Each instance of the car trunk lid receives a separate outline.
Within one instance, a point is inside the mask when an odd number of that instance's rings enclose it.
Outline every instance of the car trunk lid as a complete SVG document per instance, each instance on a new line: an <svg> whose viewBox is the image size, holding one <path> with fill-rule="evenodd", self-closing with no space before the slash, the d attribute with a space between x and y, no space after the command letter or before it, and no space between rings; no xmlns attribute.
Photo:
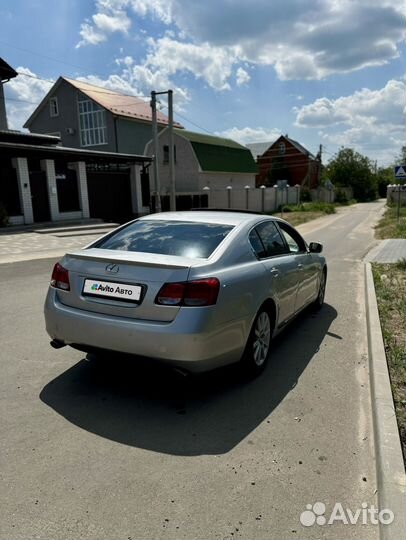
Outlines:
<svg viewBox="0 0 406 540"><path fill-rule="evenodd" d="M69 272L70 290L57 292L60 302L68 306L106 315L164 322L172 322L180 309L176 306L164 306L155 304L155 298L164 283L187 281L191 264L197 261L182 257L145 253L99 249L91 248L67 254L61 263Z"/></svg>

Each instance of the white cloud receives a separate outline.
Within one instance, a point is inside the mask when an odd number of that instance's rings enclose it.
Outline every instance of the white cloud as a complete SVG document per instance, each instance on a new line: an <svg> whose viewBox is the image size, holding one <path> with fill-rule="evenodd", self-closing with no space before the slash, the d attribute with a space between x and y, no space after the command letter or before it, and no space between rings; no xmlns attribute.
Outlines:
<svg viewBox="0 0 406 540"><path fill-rule="evenodd" d="M118 66L124 65L128 67L134 64L134 59L130 56L126 56L123 58L117 58L115 61ZM122 53L122 49L120 52Z"/></svg>
<svg viewBox="0 0 406 540"><path fill-rule="evenodd" d="M80 33L82 40L77 43L76 48L78 48L86 44L96 45L106 40L107 36L103 33L98 31L92 26L88 23L82 23L81 26Z"/></svg>
<svg viewBox="0 0 406 540"><path fill-rule="evenodd" d="M312 103L297 109L296 124L301 127L324 127L343 123L353 126L361 124L370 126L375 125L396 126L404 123L404 113L406 89L405 81L391 80L382 89L372 90L365 88L351 95L332 100L324 97L318 99Z"/></svg>
<svg viewBox="0 0 406 540"><path fill-rule="evenodd" d="M318 134L325 141L336 145L353 146L373 157L388 162L397 152L406 139L406 128L405 105L406 85L404 81L396 80L390 80L383 88L376 90L365 88L350 95L333 100L324 97L316 100L312 103L295 109L297 126L308 128L323 128Z"/></svg>
<svg viewBox="0 0 406 540"><path fill-rule="evenodd" d="M119 93L133 95L143 95L142 90L137 87L134 80L130 80L127 76L118 75L114 74L105 79L103 79L95 75L89 75L85 77L78 77L78 80L97 86L99 86Z"/></svg>
<svg viewBox="0 0 406 540"><path fill-rule="evenodd" d="M166 24L170 24L172 21L172 4L171 0L128 0L127 3L136 14L145 17L149 14L157 18Z"/></svg>
<svg viewBox="0 0 406 540"><path fill-rule="evenodd" d="M168 77L158 71L154 72L144 66L134 65L133 67L130 62L120 75L114 74L105 79L92 75L84 77L79 77L80 80L124 94L128 94L148 98L152 89L159 91L165 91L171 88L174 93L174 108L175 112L183 112L185 105L189 102L190 97L186 89L172 84ZM162 100L163 104L165 99L163 96Z"/></svg>
<svg viewBox="0 0 406 540"><path fill-rule="evenodd" d="M97 45L105 41L109 34L116 32L127 34L131 26L131 21L126 12L120 7L126 7L126 2L109 2L104 0L100 0L95 4L100 11L96 12L92 17L92 24L88 21L81 24L80 32L81 40L77 43L76 48L79 48L85 45Z"/></svg>
<svg viewBox="0 0 406 540"><path fill-rule="evenodd" d="M405 35L404 10L401 2L366 2L362 0L343 0L339 2L332 0L290 0L288 8L285 0L256 0L254 5L243 0L207 2L203 5L182 0L172 0L174 22L195 41L208 42L213 45L238 46L241 51L241 56L252 62L274 65L280 78L287 79L320 79L332 73L344 73L372 65L381 65L399 55L398 45Z"/></svg>
<svg viewBox="0 0 406 540"><path fill-rule="evenodd" d="M166 37L156 40L150 40L150 50L146 60L146 65L154 71L160 70L168 76L187 71L191 73L197 78L202 78L213 88L217 90L226 90L231 87L227 81L231 75L233 66L236 61L236 52L228 48L217 47L213 47L206 43L199 46L174 40L168 37Z"/></svg>
<svg viewBox="0 0 406 540"><path fill-rule="evenodd" d="M237 70L236 75L236 80L237 86L241 86L248 83L249 82L251 78L248 72L242 68L240 66Z"/></svg>
<svg viewBox="0 0 406 540"><path fill-rule="evenodd" d="M100 31L105 33L120 32L126 34L131 26L131 22L126 13L121 11L116 13L115 15L108 15L104 13L99 13L95 14L92 18L95 25Z"/></svg>
<svg viewBox="0 0 406 540"><path fill-rule="evenodd" d="M32 113L36 107L50 89L53 83L35 78L36 74L29 69L21 66L16 69L19 73L18 77L12 79L4 86L5 90L7 111L9 128L11 129L20 130L25 122Z"/></svg>
<svg viewBox="0 0 406 540"><path fill-rule="evenodd" d="M220 132L216 132L216 135L234 140L244 145L247 144L257 142L273 141L277 139L281 134L280 130L274 128L270 129L262 127L258 127L254 128L250 127L246 127L242 128L233 127L231 128Z"/></svg>
<svg viewBox="0 0 406 540"><path fill-rule="evenodd" d="M179 48L188 40L191 47L203 48L202 54L208 48L239 52L236 60L274 66L279 79L320 79L335 73L346 73L366 67L382 65L399 56L399 45L405 37L404 8L403 0L372 0L367 3L363 0L290 0L288 7L285 0L257 0L253 3L245 0L208 0L204 2L191 2L187 0L96 0L96 13L93 17L93 25L86 21L82 26L80 44L97 44L106 39L108 33L115 31L127 32L130 27L129 14L144 18L150 16L175 29L180 37ZM190 71L195 64L195 54L183 55L184 62L190 62ZM225 89L228 85L222 81L220 85L216 82L213 87ZM213 76L209 69L208 83L212 85ZM199 72L206 78L207 72L200 66Z"/></svg>

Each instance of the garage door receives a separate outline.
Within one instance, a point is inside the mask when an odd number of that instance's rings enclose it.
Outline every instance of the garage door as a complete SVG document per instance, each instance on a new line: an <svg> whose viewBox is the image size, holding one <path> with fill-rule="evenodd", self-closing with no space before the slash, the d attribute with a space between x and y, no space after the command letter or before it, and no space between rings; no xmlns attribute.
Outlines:
<svg viewBox="0 0 406 540"><path fill-rule="evenodd" d="M134 217L131 200L130 172L117 172L87 171L87 180L90 217L95 218L100 218L106 221L110 221L122 223L126 222Z"/></svg>

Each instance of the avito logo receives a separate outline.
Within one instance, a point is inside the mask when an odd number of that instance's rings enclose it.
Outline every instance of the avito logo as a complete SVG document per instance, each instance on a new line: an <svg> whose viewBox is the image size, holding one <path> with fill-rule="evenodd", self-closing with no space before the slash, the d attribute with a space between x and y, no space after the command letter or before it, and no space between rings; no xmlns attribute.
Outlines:
<svg viewBox="0 0 406 540"><path fill-rule="evenodd" d="M106 284L105 286L100 283L96 283L92 285L91 290L94 291L108 292L113 293L114 291L114 289L108 285Z"/></svg>

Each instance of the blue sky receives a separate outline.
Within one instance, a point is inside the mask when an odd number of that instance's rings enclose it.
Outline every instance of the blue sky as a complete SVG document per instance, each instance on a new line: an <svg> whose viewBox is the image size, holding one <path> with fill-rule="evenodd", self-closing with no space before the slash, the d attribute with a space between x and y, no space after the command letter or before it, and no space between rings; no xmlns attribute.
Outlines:
<svg viewBox="0 0 406 540"><path fill-rule="evenodd" d="M148 96L151 90L173 89L178 120L189 129L206 131L231 137L243 143L272 141L281 133L287 133L315 153L322 143L325 162L343 145L352 147L383 165L388 164L406 143L405 17L403 0L250 0L208 0L201 2L186 0L3 0L0 4L0 17L3 22L0 43L1 56L15 68L31 77L21 75L6 85L7 107L11 127L19 129L59 74L78 78L125 93Z"/></svg>

